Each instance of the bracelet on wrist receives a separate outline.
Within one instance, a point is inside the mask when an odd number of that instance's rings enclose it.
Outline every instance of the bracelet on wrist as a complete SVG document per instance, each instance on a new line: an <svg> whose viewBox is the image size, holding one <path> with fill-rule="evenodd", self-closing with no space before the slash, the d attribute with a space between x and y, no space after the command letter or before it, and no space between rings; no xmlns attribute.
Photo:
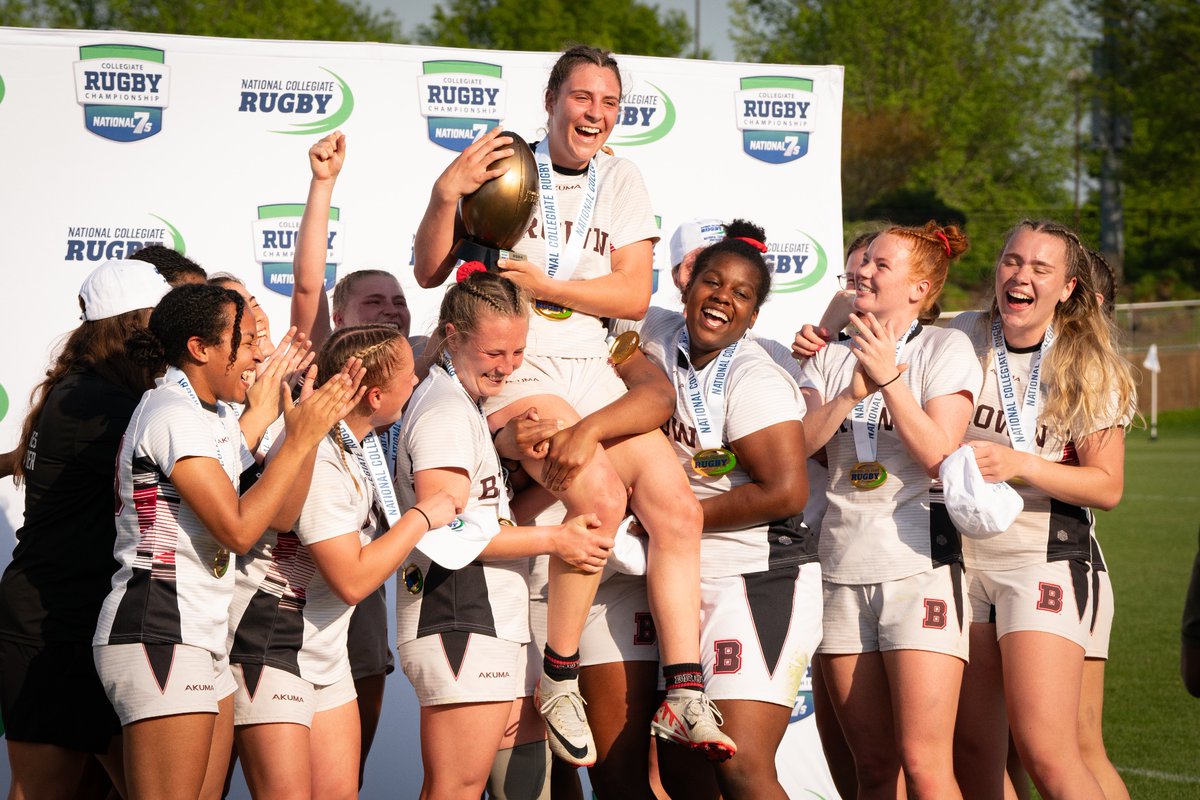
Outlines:
<svg viewBox="0 0 1200 800"><path fill-rule="evenodd" d="M903 373L898 371L897 375L891 379L887 382L879 385L880 390L881 389L893 383L900 378Z"/></svg>
<svg viewBox="0 0 1200 800"><path fill-rule="evenodd" d="M427 532L432 529L432 525L430 520L427 514L421 509L415 505L411 508L421 515L425 519L427 526Z"/></svg>

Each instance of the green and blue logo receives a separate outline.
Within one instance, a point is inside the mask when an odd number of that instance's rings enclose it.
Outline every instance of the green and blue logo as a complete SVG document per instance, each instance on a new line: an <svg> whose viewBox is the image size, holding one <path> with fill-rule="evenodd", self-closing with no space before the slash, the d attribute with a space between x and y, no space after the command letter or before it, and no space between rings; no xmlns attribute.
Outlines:
<svg viewBox="0 0 1200 800"><path fill-rule="evenodd" d="M289 135L318 136L335 130L343 125L353 113L355 101L351 88L340 76L323 66L322 71L329 76L246 78L241 79L238 113L270 115L273 124L288 120L288 127L270 132Z"/></svg>
<svg viewBox="0 0 1200 800"><path fill-rule="evenodd" d="M775 277L771 290L773 294L787 294L803 291L818 285L828 270L828 258L826 252L817 239L806 233L797 230L792 238L781 241L768 241L768 251L764 254L765 262L774 269Z"/></svg>
<svg viewBox="0 0 1200 800"><path fill-rule="evenodd" d="M676 124L676 107L668 95L657 85L646 82L639 82L624 96L618 113L617 124L608 143L614 146L639 146L659 141L668 135Z"/></svg>
<svg viewBox="0 0 1200 800"><path fill-rule="evenodd" d="M780 76L755 76L740 79L740 91L735 93L735 113L738 127L743 133L743 148L745 153L755 159L772 164L790 163L808 154L810 133L815 129L815 105L812 80L798 77Z"/></svg>
<svg viewBox="0 0 1200 800"><path fill-rule="evenodd" d="M179 229L166 219L156 214L147 214L146 219L121 221L114 224L106 221L92 221L67 227L64 261L94 263L115 259L127 258L146 246L156 244L168 247L182 254L186 253L185 239Z"/></svg>
<svg viewBox="0 0 1200 800"><path fill-rule="evenodd" d="M137 142L155 135L162 129L163 110L169 103L170 68L164 64L164 51L140 46L109 44L80 46L80 60L74 63L77 102L83 106L85 126L90 132L107 139L119 142Z"/></svg>
<svg viewBox="0 0 1200 800"><path fill-rule="evenodd" d="M480 135L499 124L506 114L507 90L500 65L460 60L439 60L423 62L423 73L418 79L418 99L421 115L427 119L429 141L450 150L460 153Z"/></svg>
<svg viewBox="0 0 1200 800"><path fill-rule="evenodd" d="M304 209L304 203L284 203L258 206L258 218L253 225L254 258L262 266L263 285L270 290L288 297L292 296L294 279L293 264L297 238ZM326 261L324 279L324 291L331 291L336 279L336 268L342 261L342 230L339 208L332 207L329 214Z"/></svg>

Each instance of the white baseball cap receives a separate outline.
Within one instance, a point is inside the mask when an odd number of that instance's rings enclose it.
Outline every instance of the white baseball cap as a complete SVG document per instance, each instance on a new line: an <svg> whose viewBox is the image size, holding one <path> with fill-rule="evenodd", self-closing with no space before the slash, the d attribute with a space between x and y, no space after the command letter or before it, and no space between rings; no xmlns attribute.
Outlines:
<svg viewBox="0 0 1200 800"><path fill-rule="evenodd" d="M697 248L704 248L727 237L724 223L717 219L705 218L695 218L681 223L673 234L670 241L670 257L672 267L680 264L688 253Z"/></svg>
<svg viewBox="0 0 1200 800"><path fill-rule="evenodd" d="M135 310L155 307L164 295L172 288L152 264L137 260L109 260L100 265L85 278L79 291L79 297L83 312L80 318L86 321L102 320Z"/></svg>
<svg viewBox="0 0 1200 800"><path fill-rule="evenodd" d="M498 519L493 511L463 511L450 524L427 531L415 547L436 563L450 570L457 570L474 561L501 528Z"/></svg>
<svg viewBox="0 0 1200 800"><path fill-rule="evenodd" d="M956 528L962 535L972 538L990 538L1006 531L1023 509L1023 498L1006 482L990 483L984 480L976 462L973 447L963 445L947 457L941 464L939 475L944 491L945 506Z"/></svg>
<svg viewBox="0 0 1200 800"><path fill-rule="evenodd" d="M646 538L630 532L630 527L636 518L630 514L621 522L614 534L614 545L609 554L604 572L607 577L617 573L628 575L641 576L646 575L648 563Z"/></svg>

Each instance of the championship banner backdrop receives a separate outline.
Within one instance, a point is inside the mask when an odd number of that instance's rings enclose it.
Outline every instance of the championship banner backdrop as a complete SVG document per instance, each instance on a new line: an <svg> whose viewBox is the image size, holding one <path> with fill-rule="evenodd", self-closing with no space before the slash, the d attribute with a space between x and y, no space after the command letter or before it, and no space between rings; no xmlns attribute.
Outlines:
<svg viewBox="0 0 1200 800"><path fill-rule="evenodd" d="M412 241L437 175L479 134L499 124L534 142L545 135L544 88L556 53L521 53L375 44L238 40L108 32L0 28L0 131L4 145L0 248L6 275L1 301L5 351L0 372L0 453L15 447L31 389L41 377L58 338L79 323L76 296L82 278L103 260L125 257L152 242L182 251L211 272L226 271L241 276L269 314L276 338L288 325L294 243L310 177L306 150L334 129L347 134L347 155L330 214L326 289L349 270L380 267L398 276L413 310L413 334L429 332L443 289L420 290L412 276ZM609 146L640 167L661 224L662 241L655 247L655 304L678 308L680 298L670 279L668 241L678 224L692 217L749 218L766 228L775 285L754 332L788 344L801 323L818 319L842 269L840 167L843 69L836 66L762 65L619 56L625 93ZM812 729L801 747L798 721L785 744L781 773L793 796L834 797ZM6 480L0 488L0 551L10 547L21 521L22 499ZM810 706L801 697L794 718L806 717Z"/></svg>

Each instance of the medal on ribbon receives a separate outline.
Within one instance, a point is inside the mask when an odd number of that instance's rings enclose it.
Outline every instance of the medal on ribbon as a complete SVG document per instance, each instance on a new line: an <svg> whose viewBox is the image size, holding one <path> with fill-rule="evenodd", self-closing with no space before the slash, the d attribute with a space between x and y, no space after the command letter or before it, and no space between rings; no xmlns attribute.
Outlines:
<svg viewBox="0 0 1200 800"><path fill-rule="evenodd" d="M884 485L889 477L886 468L877 458L878 448L878 430L884 402L884 398L881 389L857 402L851 413L851 425L858 462L850 470L849 477L851 485L858 491L871 491ZM914 334L919 326L918 320L914 320L904 335L897 342L895 351L897 362L902 348Z"/></svg>
<svg viewBox="0 0 1200 800"><path fill-rule="evenodd" d="M690 342L686 327L680 330L676 344L682 358L676 363L677 378L682 377L686 388L687 404L702 450L692 456L691 467L696 474L705 477L716 477L732 471L737 465L736 457L732 450L726 447L723 440L724 408L724 397L728 382L730 367L741 341L735 341L722 350L713 363L706 385L702 386L699 378L690 361ZM677 375L679 369L687 369L683 376Z"/></svg>
<svg viewBox="0 0 1200 800"><path fill-rule="evenodd" d="M640 336L637 331L631 330L622 333L615 338L610 345L610 360L613 365L618 365L629 359L640 346Z"/></svg>

